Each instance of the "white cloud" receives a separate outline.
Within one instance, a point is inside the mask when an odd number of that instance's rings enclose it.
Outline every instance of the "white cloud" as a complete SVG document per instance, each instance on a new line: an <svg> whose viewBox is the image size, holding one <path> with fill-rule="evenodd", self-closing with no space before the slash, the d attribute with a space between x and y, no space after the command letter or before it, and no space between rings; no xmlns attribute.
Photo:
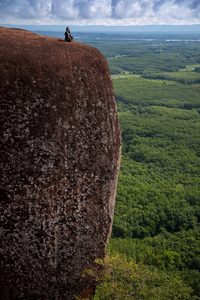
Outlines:
<svg viewBox="0 0 200 300"><path fill-rule="evenodd" d="M76 25L76 24L91 25L131 25L162 24L196 24L200 23L200 0L0 0L0 24L4 24L8 23L13 24L59 24L68 23Z"/></svg>
<svg viewBox="0 0 200 300"><path fill-rule="evenodd" d="M59 20L59 19L62 21L66 20L70 20L77 19L78 17L78 9L74 7L74 1L72 0L62 1L64 0L53 0L51 6L51 14L53 19L54 17Z"/></svg>

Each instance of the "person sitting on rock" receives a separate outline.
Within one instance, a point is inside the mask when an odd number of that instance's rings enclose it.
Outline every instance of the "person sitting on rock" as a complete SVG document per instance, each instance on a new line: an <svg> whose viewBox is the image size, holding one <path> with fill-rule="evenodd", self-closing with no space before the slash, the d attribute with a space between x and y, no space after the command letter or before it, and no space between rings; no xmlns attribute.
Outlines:
<svg viewBox="0 0 200 300"><path fill-rule="evenodd" d="M71 42L74 38L75 37L71 36L70 30L68 26L66 29L65 36L65 41Z"/></svg>

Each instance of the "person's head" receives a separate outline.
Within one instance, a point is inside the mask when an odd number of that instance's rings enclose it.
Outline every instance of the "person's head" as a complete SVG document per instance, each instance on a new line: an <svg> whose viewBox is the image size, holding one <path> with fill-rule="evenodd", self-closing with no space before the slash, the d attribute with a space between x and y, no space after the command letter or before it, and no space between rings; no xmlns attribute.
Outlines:
<svg viewBox="0 0 200 300"><path fill-rule="evenodd" d="M67 33L68 32L70 31L68 26L66 29Z"/></svg>

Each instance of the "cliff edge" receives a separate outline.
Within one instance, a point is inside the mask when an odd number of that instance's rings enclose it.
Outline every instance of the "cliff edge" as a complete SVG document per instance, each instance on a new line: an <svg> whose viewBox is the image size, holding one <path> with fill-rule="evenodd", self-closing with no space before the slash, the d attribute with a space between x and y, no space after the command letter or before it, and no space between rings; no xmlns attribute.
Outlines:
<svg viewBox="0 0 200 300"><path fill-rule="evenodd" d="M121 137L109 69L106 61L98 49L76 42L68 43L58 39L42 36L23 30L0 27L0 110L1 134L0 183L1 236L0 247L1 263L0 296L2 300L21 299L57 299L70 300L95 285L95 280L81 276L85 269L97 268L95 259L104 257L112 225L115 197L120 161Z"/></svg>

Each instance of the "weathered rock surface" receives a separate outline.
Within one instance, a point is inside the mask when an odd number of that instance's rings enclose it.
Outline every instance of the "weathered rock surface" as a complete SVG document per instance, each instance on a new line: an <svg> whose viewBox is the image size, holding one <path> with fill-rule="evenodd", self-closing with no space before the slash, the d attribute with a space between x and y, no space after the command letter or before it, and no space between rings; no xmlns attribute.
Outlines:
<svg viewBox="0 0 200 300"><path fill-rule="evenodd" d="M120 131L108 65L99 51L92 47L77 42L67 43L54 38L45 37L22 30L0 27L0 78L1 146L0 169L1 173L0 194L1 224L1 242L0 296L2 300L19 299L61 299L68 300L90 288L95 283L81 276L84 269L95 267L95 259L104 256L111 230L118 173L120 161L120 148L121 144Z"/></svg>

